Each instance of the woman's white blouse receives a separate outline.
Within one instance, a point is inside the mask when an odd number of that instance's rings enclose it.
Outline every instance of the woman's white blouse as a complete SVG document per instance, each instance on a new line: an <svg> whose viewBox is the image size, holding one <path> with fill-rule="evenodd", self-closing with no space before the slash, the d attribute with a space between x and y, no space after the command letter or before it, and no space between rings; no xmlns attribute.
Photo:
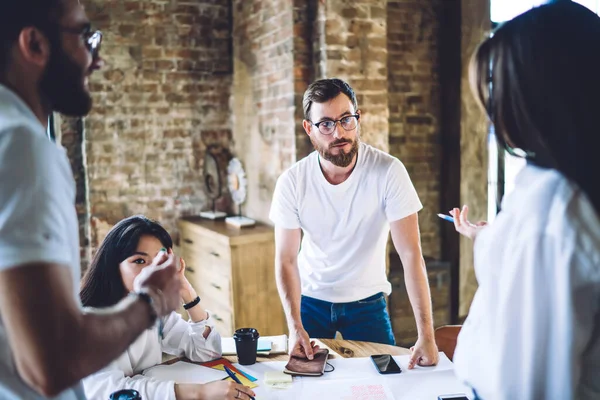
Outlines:
<svg viewBox="0 0 600 400"><path fill-rule="evenodd" d="M462 380L474 388L482 399L600 399L600 221L589 200L581 190L558 172L529 165L518 175L514 191L508 195L496 220L480 233L475 242L475 271L479 286L459 338L454 357L455 371Z"/></svg>
<svg viewBox="0 0 600 400"><path fill-rule="evenodd" d="M123 389L136 389L144 400L157 399L175 400L174 381L162 381L140 375L142 371L150 367L162 363L162 352L177 356L185 356L194 362L205 362L221 357L221 337L215 329L209 312L209 319L196 323L183 320L179 314L172 312L164 321L163 334L164 338L160 341L157 327L144 331L136 341L117 359L108 366L83 380L84 389L88 399L107 400L112 392ZM211 327L211 331L206 340L203 336L206 326Z"/></svg>

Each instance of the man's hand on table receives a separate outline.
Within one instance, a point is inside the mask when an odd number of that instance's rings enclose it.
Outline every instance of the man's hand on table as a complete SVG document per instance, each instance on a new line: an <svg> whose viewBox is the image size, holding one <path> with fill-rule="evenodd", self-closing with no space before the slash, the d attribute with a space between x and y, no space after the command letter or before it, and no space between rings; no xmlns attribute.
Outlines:
<svg viewBox="0 0 600 400"><path fill-rule="evenodd" d="M432 366L437 364L439 359L439 355L437 346L434 339L427 339L419 338L414 346L410 349L412 353L409 361L408 368L413 369L416 365L425 366Z"/></svg>
<svg viewBox="0 0 600 400"><path fill-rule="evenodd" d="M309 335L304 328L299 327L290 331L290 355L293 356L305 358L312 360L314 356L314 352L318 351L320 347L316 345L315 341L310 341Z"/></svg>

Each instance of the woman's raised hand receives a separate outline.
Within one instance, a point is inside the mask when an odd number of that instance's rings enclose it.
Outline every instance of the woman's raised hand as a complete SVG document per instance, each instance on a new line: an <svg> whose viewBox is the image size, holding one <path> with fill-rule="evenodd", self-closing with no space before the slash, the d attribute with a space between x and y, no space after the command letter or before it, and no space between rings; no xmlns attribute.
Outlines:
<svg viewBox="0 0 600 400"><path fill-rule="evenodd" d="M469 210L467 205L464 205L462 209L456 208L448 212L454 219L454 223L456 231L465 236L473 240L474 240L478 233L489 224L485 221L480 221L475 223L471 223L468 219L468 212Z"/></svg>

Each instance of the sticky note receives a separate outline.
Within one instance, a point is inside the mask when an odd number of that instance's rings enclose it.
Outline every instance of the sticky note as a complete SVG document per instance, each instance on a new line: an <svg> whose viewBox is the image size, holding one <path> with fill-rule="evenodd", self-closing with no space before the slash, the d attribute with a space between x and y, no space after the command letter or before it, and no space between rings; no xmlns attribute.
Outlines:
<svg viewBox="0 0 600 400"><path fill-rule="evenodd" d="M264 375L264 381L267 386L277 389L288 389L293 384L293 379L291 375L278 371L267 371Z"/></svg>

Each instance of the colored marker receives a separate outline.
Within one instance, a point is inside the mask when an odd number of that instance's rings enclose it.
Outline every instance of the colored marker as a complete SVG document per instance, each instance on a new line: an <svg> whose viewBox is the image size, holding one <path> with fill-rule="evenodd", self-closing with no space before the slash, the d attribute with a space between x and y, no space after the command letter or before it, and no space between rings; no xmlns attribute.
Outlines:
<svg viewBox="0 0 600 400"><path fill-rule="evenodd" d="M243 384L242 383L229 368L225 365L223 365L224 368L226 373L237 383L239 384ZM251 400L255 400L254 397L250 396L249 396Z"/></svg>
<svg viewBox="0 0 600 400"><path fill-rule="evenodd" d="M438 212L437 216L447 221L454 223L454 218L448 215L439 213Z"/></svg>

